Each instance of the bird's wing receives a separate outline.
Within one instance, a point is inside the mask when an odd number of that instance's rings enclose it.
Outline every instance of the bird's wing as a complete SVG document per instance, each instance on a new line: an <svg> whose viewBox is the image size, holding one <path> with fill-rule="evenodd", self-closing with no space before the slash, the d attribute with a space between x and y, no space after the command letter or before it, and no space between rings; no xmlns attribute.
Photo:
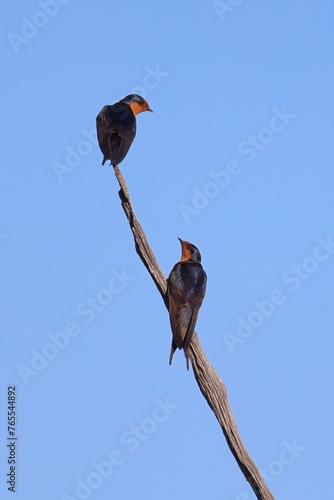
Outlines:
<svg viewBox="0 0 334 500"><path fill-rule="evenodd" d="M169 310L171 327L173 335L174 342L179 349L183 348L187 337L190 330L190 326L196 323L198 312L199 311L195 312L191 304L187 303L181 304L174 300L173 296L170 294L169 303ZM189 346L190 340L188 344Z"/></svg>
<svg viewBox="0 0 334 500"><path fill-rule="evenodd" d="M101 150L104 154L108 151L109 147L109 139L110 133L109 128L110 124L108 119L107 118L105 111L106 106L101 110L96 119L97 130L98 142Z"/></svg>
<svg viewBox="0 0 334 500"><path fill-rule="evenodd" d="M198 316L199 310L203 301L204 294L202 298L202 296L198 296L194 297L189 306L192 312L185 338L184 337L184 341L183 348L186 355L190 344L193 333L194 332Z"/></svg>
<svg viewBox="0 0 334 500"><path fill-rule="evenodd" d="M176 345L179 349L183 349L183 342L186 335L187 329L191 316L191 311L189 307L185 304L181 304L174 300L173 296L170 294L169 303L169 308L170 322L174 341Z"/></svg>
<svg viewBox="0 0 334 500"><path fill-rule="evenodd" d="M174 353L177 348L181 349L183 348L187 363L186 362L187 370L189 370L189 353L188 351L192 338L197 320L199 309L203 299L199 297L199 304L197 310L189 303L183 304L181 305L175 302L173 298L170 297L169 303L170 319L173 336L169 360L169 364L171 364Z"/></svg>

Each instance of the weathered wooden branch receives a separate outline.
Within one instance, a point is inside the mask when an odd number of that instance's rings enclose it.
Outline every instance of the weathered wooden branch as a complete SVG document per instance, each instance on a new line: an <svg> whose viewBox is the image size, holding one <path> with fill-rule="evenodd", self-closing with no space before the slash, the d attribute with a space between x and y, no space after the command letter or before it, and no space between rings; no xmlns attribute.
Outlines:
<svg viewBox="0 0 334 500"><path fill-rule="evenodd" d="M190 347L190 358L195 378L202 394L215 415L221 427L229 447L247 481L249 482L258 500L275 500L258 469L249 455L240 437L228 400L226 387L221 379L206 357L201 347L197 334L194 331ZM161 295L168 310L167 282L149 245L145 234L135 214L125 181L119 167L115 167L114 172L121 188L119 192L122 206L127 218L134 237L136 251L146 267Z"/></svg>

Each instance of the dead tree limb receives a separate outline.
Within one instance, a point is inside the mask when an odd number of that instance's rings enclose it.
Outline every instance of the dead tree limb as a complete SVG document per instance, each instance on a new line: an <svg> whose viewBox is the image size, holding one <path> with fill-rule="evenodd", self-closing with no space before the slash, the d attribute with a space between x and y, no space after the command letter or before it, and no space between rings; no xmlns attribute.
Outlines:
<svg viewBox="0 0 334 500"><path fill-rule="evenodd" d="M226 387L221 379L206 357L201 347L197 334L194 331L190 347L190 358L195 378L202 394L215 415L221 427L229 447L239 467L259 500L275 500L258 469L248 453L240 437L228 400ZM134 212L132 204L124 178L118 167L114 167L114 171L120 187L119 195L123 209L127 218L134 237L136 251L147 269L160 293L168 310L167 282L149 245L145 234Z"/></svg>

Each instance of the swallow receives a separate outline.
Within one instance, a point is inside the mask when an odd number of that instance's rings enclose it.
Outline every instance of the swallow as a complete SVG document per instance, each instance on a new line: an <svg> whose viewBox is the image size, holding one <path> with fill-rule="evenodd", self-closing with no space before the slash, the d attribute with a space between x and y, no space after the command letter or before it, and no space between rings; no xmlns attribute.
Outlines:
<svg viewBox="0 0 334 500"><path fill-rule="evenodd" d="M182 249L182 253L180 261L174 265L167 282L168 286L169 314L172 333L173 337L172 342L169 361L169 365L171 365L173 356L177 348L181 349L183 348L186 360L187 370L189 370L189 348L200 308L205 295L206 289L207 276L201 264L201 255L197 247L191 243L178 238L181 244Z"/></svg>
<svg viewBox="0 0 334 500"><path fill-rule="evenodd" d="M118 102L112 105L108 105L104 106L96 118L97 134L99 146L103 155L102 166L108 159L114 167L122 162L127 154L136 134L136 115L144 111L148 111L153 112L144 98L136 94L132 94L125 97Z"/></svg>

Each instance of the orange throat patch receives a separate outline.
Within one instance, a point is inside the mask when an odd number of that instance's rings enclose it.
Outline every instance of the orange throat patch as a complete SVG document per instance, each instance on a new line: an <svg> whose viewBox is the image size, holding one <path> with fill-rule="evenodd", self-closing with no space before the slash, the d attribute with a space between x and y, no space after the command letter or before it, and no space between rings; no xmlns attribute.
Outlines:
<svg viewBox="0 0 334 500"><path fill-rule="evenodd" d="M141 112L145 111L144 110L143 107L136 102L131 102L129 106L130 106L131 109L135 116Z"/></svg>
<svg viewBox="0 0 334 500"><path fill-rule="evenodd" d="M185 262L191 259L192 257L192 253L188 247L186 246L182 246L182 256L179 262Z"/></svg>

